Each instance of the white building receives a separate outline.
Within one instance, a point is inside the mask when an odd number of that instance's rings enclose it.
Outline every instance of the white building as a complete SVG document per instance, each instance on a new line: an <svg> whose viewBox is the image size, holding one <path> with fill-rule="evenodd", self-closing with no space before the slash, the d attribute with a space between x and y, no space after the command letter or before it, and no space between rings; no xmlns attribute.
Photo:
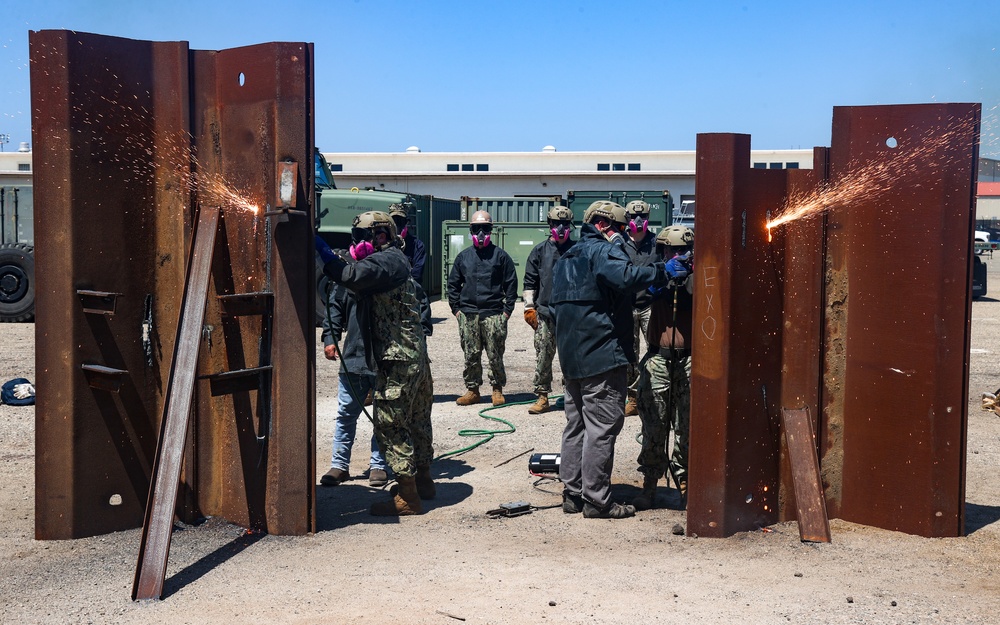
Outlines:
<svg viewBox="0 0 1000 625"><path fill-rule="evenodd" d="M550 145L537 152L421 152L416 146L399 153L348 153L324 152L338 188L370 188L457 199L463 197L566 196L568 191L670 191L676 205L694 197L695 151L583 152L560 152ZM812 167L812 150L753 150L747 167L808 169Z"/></svg>

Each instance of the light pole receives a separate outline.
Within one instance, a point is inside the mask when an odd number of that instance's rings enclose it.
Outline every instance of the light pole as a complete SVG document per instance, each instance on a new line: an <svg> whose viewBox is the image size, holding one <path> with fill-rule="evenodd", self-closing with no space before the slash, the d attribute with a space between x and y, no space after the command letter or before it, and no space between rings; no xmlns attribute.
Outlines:
<svg viewBox="0 0 1000 625"><path fill-rule="evenodd" d="M4 151L3 145L10 142L10 138L9 134L3 133L1 134L0 135L0 152Z"/></svg>

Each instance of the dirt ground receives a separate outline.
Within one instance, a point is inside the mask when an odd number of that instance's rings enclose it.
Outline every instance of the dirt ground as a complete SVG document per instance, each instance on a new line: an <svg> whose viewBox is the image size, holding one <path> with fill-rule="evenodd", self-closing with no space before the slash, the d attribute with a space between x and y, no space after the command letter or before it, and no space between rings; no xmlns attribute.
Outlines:
<svg viewBox="0 0 1000 625"><path fill-rule="evenodd" d="M967 537L928 539L833 520L831 544L803 544L794 522L720 539L693 538L673 533L686 520L675 491L660 486L659 508L624 521L590 520L549 508L510 519L489 519L484 513L504 502L525 500L539 507L559 504L559 484L537 483L527 470L528 451L557 452L564 419L562 411L529 417L523 404L491 413L510 421L517 429L456 458L434 463L439 495L424 515L392 521L368 516L368 505L385 495L360 478L334 488L317 487L318 532L302 537L246 536L241 528L216 518L196 527L178 526L171 543L164 600L135 603L129 599L140 539L140 529L73 541L34 541L34 408L0 406L0 603L3 623L421 623L817 623L996 623L1000 600L1000 416L979 409L980 393L1000 388L1000 295L973 303L967 482ZM437 453L460 448L476 439L458 436L461 429L505 429L505 425L478 417L478 408L456 406L453 399L463 390L457 325L440 301L433 306L438 323L430 343L436 395L433 417ZM511 322L507 356L510 401L529 401L534 358L529 329L520 319L520 305ZM34 377L33 324L13 324L0 327L0 378ZM328 468L336 400L336 367L321 358L318 342L318 478ZM618 442L614 479L617 498L632 498L641 484L636 468L638 418L629 418ZM361 418L351 474L365 472L370 425ZM1000 294L1000 256L989 262L991 287Z"/></svg>

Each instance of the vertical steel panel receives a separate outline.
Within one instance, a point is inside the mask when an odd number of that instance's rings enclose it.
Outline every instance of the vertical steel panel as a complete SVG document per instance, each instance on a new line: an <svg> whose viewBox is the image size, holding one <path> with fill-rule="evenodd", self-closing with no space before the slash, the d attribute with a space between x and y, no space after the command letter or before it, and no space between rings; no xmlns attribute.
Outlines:
<svg viewBox="0 0 1000 625"><path fill-rule="evenodd" d="M784 249L784 284L781 407L790 410L807 409L812 420L812 432L819 432L823 324L825 233L825 215L819 214L812 217L791 222L772 230L773 237L772 246L779 246ZM827 169L829 154L828 148L815 147L813 155L813 170L788 170L788 198L814 196L828 176ZM795 518L796 505L785 441L782 437L782 454L779 519L790 520Z"/></svg>
<svg viewBox="0 0 1000 625"><path fill-rule="evenodd" d="M750 136L729 134L698 134L697 143L696 192L699 204L696 216L695 287L690 468L688 511L688 532L702 536L722 536L776 522L780 428L781 291L783 262L779 249L768 244L766 225L768 211L776 211L785 193L786 170L750 170Z"/></svg>
<svg viewBox="0 0 1000 625"><path fill-rule="evenodd" d="M262 318L223 319L213 296L202 336L199 374L216 374L268 358L274 365L269 411L261 411L254 393L209 400L207 382L199 384L195 422L185 463L181 515L216 514L275 533L302 534L314 528L315 429L313 347L312 166L313 143L312 48L310 44L269 44L222 52L189 51L185 43L153 43L63 31L30 33L36 194L46 214L36 216L39 285L36 354L40 394L36 414L36 536L71 539L140 525L178 315L194 204L221 206L225 225L222 243L233 265L213 268L213 293L240 293L269 289L274 292L272 345L262 350ZM296 207L304 216L254 217L233 206L238 203L220 191L223 187L257 203L275 206L278 199L277 162L299 162ZM77 290L121 293L114 316L84 313ZM82 365L125 371L118 395L89 387ZM263 443L250 431L267 412Z"/></svg>
<svg viewBox="0 0 1000 625"><path fill-rule="evenodd" d="M971 104L835 107L831 153L831 183L845 190L850 202L835 203L830 215L828 310L841 309L826 331L843 352L843 375L828 369L825 382L827 417L833 424L842 421L842 437L825 450L824 465L836 465L842 448L842 492L837 515L848 520L926 536L955 536L964 533L964 482L971 297L970 292L975 164L977 160L980 106Z"/></svg>
<svg viewBox="0 0 1000 625"><path fill-rule="evenodd" d="M39 394L36 409L36 536L41 539L81 537L138 526L142 520L155 441L157 410L162 400L162 369L147 366L141 337L146 295L159 292L155 306L168 306L173 294L162 286L183 273L184 239L162 231L163 223L183 224L189 196L183 189L167 185L173 176L185 176L188 162L170 157L159 137L185 133L185 116L179 109L186 99L186 45L179 43L149 43L63 31L43 31L30 34L33 142L35 146L35 193L42 210L36 214L37 277L36 356ZM85 313L76 293L77 289L123 293L114 316ZM81 367L86 363L128 371L117 394L90 387ZM161 315L157 337L172 337L176 319ZM156 172L168 160L171 171Z"/></svg>

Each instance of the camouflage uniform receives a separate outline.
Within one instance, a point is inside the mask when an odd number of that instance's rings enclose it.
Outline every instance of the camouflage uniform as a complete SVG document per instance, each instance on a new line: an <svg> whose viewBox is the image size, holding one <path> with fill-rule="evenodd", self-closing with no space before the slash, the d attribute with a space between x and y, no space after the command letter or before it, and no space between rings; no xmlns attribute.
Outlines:
<svg viewBox="0 0 1000 625"><path fill-rule="evenodd" d="M674 369L671 377L671 357L662 354L669 354L669 350L651 353L644 361L640 375L637 401L642 424L642 449L638 457L641 472L659 479L670 469L676 482L687 481L691 359L686 350L673 357ZM670 431L673 431L673 454L668 454ZM672 400L674 407L673 415L669 415L669 407Z"/></svg>
<svg viewBox="0 0 1000 625"><path fill-rule="evenodd" d="M536 366L533 383L535 394L543 393L547 394L551 392L553 375L552 370L552 364L556 350L555 327L554 320L539 315L538 320L538 327L534 333L534 347L536 354Z"/></svg>
<svg viewBox="0 0 1000 625"><path fill-rule="evenodd" d="M466 388L477 388L483 383L482 353L485 349L489 363L489 381L493 387L502 387L506 385L506 373L503 360L507 335L507 326L508 320L505 314L484 315L467 313L459 311L458 318L460 337L465 358L463 377Z"/></svg>
<svg viewBox="0 0 1000 625"><path fill-rule="evenodd" d="M324 268L325 274L358 294L358 313L367 354L376 371L375 398L375 432L390 467L398 478L414 477L418 466L425 462L429 464L432 448L429 405L434 402L425 335L421 324L420 301L415 283L409 279L410 264L399 248L387 248L351 265L338 261L328 262Z"/></svg>

